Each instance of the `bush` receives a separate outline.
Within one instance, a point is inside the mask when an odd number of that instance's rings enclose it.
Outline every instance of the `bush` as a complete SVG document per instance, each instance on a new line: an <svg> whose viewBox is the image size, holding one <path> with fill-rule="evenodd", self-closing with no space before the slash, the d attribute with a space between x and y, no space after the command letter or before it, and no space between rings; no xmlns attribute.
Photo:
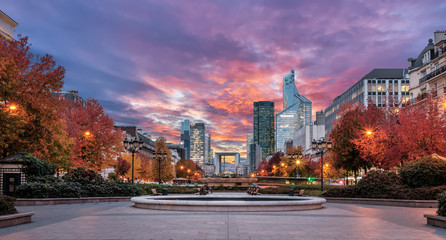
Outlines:
<svg viewBox="0 0 446 240"><path fill-rule="evenodd" d="M36 182L23 184L18 187L15 192L15 196L21 198L68 198L91 197L127 196L136 196L141 195L141 190L135 185L127 183L111 182L105 182L101 184L81 184L77 182L64 182L60 181L51 183L43 182Z"/></svg>
<svg viewBox="0 0 446 240"><path fill-rule="evenodd" d="M12 197L1 195L0 196L0 215L4 215L17 213L17 211L15 207L14 208L14 203L15 199Z"/></svg>
<svg viewBox="0 0 446 240"><path fill-rule="evenodd" d="M63 176L62 179L67 182L74 182L82 184L100 184L104 182L104 180L101 175L94 171L84 168L79 167L75 169L68 171L68 173Z"/></svg>
<svg viewBox="0 0 446 240"><path fill-rule="evenodd" d="M446 218L446 191L444 191L444 192L438 195L439 206L438 209L437 214L441 216L445 216Z"/></svg>
<svg viewBox="0 0 446 240"><path fill-rule="evenodd" d="M400 199L404 199L408 198L407 194L411 190L406 187L403 184L402 178L396 174L391 172L386 172L370 171L357 185L349 187L331 189L322 195L328 197L339 197L362 198L381 198Z"/></svg>
<svg viewBox="0 0 446 240"><path fill-rule="evenodd" d="M52 164L45 161L39 159L28 153L23 153L23 168L22 170L27 177L34 176L38 177L42 177L48 175L54 175L55 173L55 166Z"/></svg>
<svg viewBox="0 0 446 240"><path fill-rule="evenodd" d="M431 156L427 156L406 164L401 170L401 176L405 184L409 185L408 186L417 188L420 187L427 187L443 185L446 183L446 161L441 160L437 158Z"/></svg>
<svg viewBox="0 0 446 240"><path fill-rule="evenodd" d="M73 198L85 196L84 190L82 189L82 185L78 183L64 182L51 183L37 182L32 183L28 183L18 186L15 192L15 197L22 198Z"/></svg>

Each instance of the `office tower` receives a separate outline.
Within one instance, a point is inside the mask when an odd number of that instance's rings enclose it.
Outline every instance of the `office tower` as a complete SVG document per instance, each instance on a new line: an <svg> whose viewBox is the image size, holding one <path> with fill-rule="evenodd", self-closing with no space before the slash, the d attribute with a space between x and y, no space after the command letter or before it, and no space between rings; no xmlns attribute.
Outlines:
<svg viewBox="0 0 446 240"><path fill-rule="evenodd" d="M196 123L190 125L190 156L191 154L190 159L199 164L203 166L205 162L205 127L204 123Z"/></svg>
<svg viewBox="0 0 446 240"><path fill-rule="evenodd" d="M299 93L296 87L295 82L295 77L294 70L295 69L291 68L291 72L283 77L283 111L282 111L276 115L276 151L280 151L285 152L284 145L287 140L293 139L293 135L295 131L302 127L311 123L312 115L312 102L304 96Z"/></svg>
<svg viewBox="0 0 446 240"><path fill-rule="evenodd" d="M407 69L373 69L346 91L333 100L333 104L326 108L325 113L325 130L327 134L331 132L333 123L338 117L337 115L340 108L346 103L354 104L359 102L365 106L368 106L368 102L369 100L375 103L377 107L381 108L386 106L386 103L391 102L399 104L403 104L409 100L409 81ZM389 100L393 97L392 101Z"/></svg>
<svg viewBox="0 0 446 240"><path fill-rule="evenodd" d="M188 120L184 120L186 121L181 122L181 144L185 150L185 157L186 159L190 159L190 152L191 148L190 141L190 121Z"/></svg>
<svg viewBox="0 0 446 240"><path fill-rule="evenodd" d="M254 117L253 122L253 127L254 143L259 145L262 149L262 158L265 159L269 156L271 156L275 153L274 150L275 139L274 132L274 102L264 101L260 101L258 102L254 102L254 106L253 113Z"/></svg>
<svg viewBox="0 0 446 240"><path fill-rule="evenodd" d="M206 163L210 163L211 161L211 155L212 157L211 150L211 135L207 132L205 132L205 161Z"/></svg>
<svg viewBox="0 0 446 240"><path fill-rule="evenodd" d="M249 166L249 171L251 172L255 171L258 167L262 158L262 151L261 147L257 144L250 144L249 146L250 152L247 159L247 162Z"/></svg>
<svg viewBox="0 0 446 240"><path fill-rule="evenodd" d="M250 144L253 144L253 134L254 133L250 132L248 133L247 134L247 146L246 144L247 153L246 155L247 159L248 159L250 151Z"/></svg>

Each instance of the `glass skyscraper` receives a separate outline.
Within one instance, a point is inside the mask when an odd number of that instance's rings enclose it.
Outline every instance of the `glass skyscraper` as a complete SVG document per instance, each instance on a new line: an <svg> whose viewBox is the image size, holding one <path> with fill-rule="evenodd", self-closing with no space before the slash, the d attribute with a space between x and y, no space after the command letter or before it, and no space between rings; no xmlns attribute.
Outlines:
<svg viewBox="0 0 446 240"><path fill-rule="evenodd" d="M190 121L188 120L184 120L186 121L181 122L181 145L184 147L185 151L185 159L190 159Z"/></svg>
<svg viewBox="0 0 446 240"><path fill-rule="evenodd" d="M312 115L312 102L304 96L299 93L295 85L295 77L294 70L295 69L291 68L291 72L283 77L283 111L282 111L276 115L276 151L285 151L284 145L287 140L293 139L293 133L300 128L306 125L311 123Z"/></svg>
<svg viewBox="0 0 446 240"><path fill-rule="evenodd" d="M274 102L264 101L260 101L258 102L254 102L254 106L253 113L254 113L253 126L254 144L258 144L262 149L262 158L265 159L269 156L272 156L274 153L274 145L275 141L274 130Z"/></svg>

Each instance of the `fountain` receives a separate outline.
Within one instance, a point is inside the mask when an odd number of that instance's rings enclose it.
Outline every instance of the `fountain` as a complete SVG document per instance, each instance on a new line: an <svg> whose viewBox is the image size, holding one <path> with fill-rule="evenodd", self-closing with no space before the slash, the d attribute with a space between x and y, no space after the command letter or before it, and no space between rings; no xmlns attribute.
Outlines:
<svg viewBox="0 0 446 240"><path fill-rule="evenodd" d="M146 196L134 197L130 200L134 202L134 207L158 210L189 211L218 212L228 212L233 211L237 212L241 211L246 212L264 212L287 211L307 210L323 208L322 204L326 202L325 198L311 197L281 196L267 195L269 196L259 195L251 195L236 193L213 193L215 194L201 195L181 195L159 196Z"/></svg>

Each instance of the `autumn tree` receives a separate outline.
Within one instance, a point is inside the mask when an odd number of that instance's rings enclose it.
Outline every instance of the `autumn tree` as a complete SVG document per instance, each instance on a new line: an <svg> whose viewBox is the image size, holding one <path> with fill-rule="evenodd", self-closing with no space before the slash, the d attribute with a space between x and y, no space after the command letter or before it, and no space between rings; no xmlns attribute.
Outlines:
<svg viewBox="0 0 446 240"><path fill-rule="evenodd" d="M281 157L285 156L283 152L276 152L268 161L268 163L266 167L266 169L270 176L280 176L280 172L279 168L281 161Z"/></svg>
<svg viewBox="0 0 446 240"><path fill-rule="evenodd" d="M174 177L174 171L173 166L171 162L171 153L166 144L166 140L164 138L160 137L155 141L155 151L156 155L154 156L155 162L153 169L152 167L152 172L153 176L156 176L155 180L159 181L161 178L161 181L167 182L173 179ZM168 157L164 158L163 157L158 155L158 153L166 153Z"/></svg>
<svg viewBox="0 0 446 240"><path fill-rule="evenodd" d="M74 139L75 143L70 156L71 160L75 165L85 167L93 170L100 171L101 169L115 165L115 160L120 154L123 149L123 142L124 136L121 130L113 128L114 123L110 117L104 113L102 106L96 100L88 98L85 102L81 100L69 101L65 102L67 106L64 112L64 117L67 123L65 129L70 137Z"/></svg>
<svg viewBox="0 0 446 240"><path fill-rule="evenodd" d="M115 166L115 173L119 176L123 176L130 170L131 166L131 165L128 161L124 159L121 156L117 158L117 162Z"/></svg>
<svg viewBox="0 0 446 240"><path fill-rule="evenodd" d="M353 171L356 177L359 169L368 167L369 163L362 158L359 150L353 141L353 140L358 138L358 136L363 129L360 119L361 113L362 115L363 105L359 104L353 105L345 105L341 112L341 117L337 120L333 129L330 135L330 139L333 141L333 146L331 150L333 166L338 169L343 168L343 169Z"/></svg>
<svg viewBox="0 0 446 240"><path fill-rule="evenodd" d="M62 66L57 66L51 55L36 56L31 52L27 37L23 37L19 35L17 40L8 40L0 35L0 157L4 157L24 151L31 153L35 156L53 163L58 167L69 165L68 157L71 143L64 130L64 122L60 115L63 110L63 104L52 94L62 89L65 70Z"/></svg>
<svg viewBox="0 0 446 240"><path fill-rule="evenodd" d="M175 169L176 177L181 178L187 178L192 179L194 175L196 172L196 166L194 161L190 159L185 160L183 159L181 160L179 160L175 166Z"/></svg>

